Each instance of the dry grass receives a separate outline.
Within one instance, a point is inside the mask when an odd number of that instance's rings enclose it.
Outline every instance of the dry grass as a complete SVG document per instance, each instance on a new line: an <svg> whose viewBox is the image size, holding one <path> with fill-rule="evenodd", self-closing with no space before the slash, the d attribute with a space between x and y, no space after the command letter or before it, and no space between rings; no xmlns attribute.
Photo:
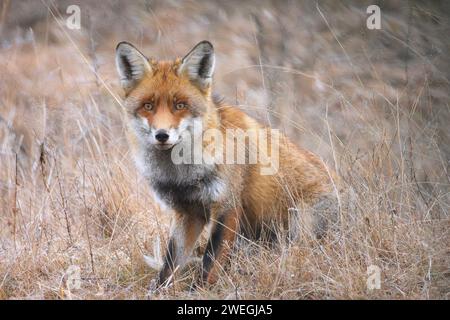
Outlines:
<svg viewBox="0 0 450 320"><path fill-rule="evenodd" d="M449 103L449 5L443 1L430 4L396 1L382 2L382 31L370 31L365 28L365 9L369 3L309 2L247 2L241 3L140 1L135 3L82 1L82 30L68 30L60 16L70 2L4 1L0 9L0 147L0 298L55 299L229 298L310 299L337 298L448 299L450 290L449 213L450 108ZM183 54L198 41L207 38L215 44L218 57L216 89L248 113L281 128L297 143L317 153L342 176L353 201L343 204L339 228L319 242L303 231L295 242L287 243L283 238L270 249L242 239L218 285L191 292L185 288L195 279L196 261L190 266L193 271L180 274L175 285L156 295L148 295L148 285L157 272L145 265L143 255L154 254L156 238L166 239L169 217L159 213L153 204L145 181L137 175L124 137L114 63L114 47L119 40L127 40L141 47L144 52L164 59ZM369 291L366 286L367 268L376 264L381 270L381 289ZM69 266L79 266L81 274L81 288L69 290L67 286Z"/></svg>

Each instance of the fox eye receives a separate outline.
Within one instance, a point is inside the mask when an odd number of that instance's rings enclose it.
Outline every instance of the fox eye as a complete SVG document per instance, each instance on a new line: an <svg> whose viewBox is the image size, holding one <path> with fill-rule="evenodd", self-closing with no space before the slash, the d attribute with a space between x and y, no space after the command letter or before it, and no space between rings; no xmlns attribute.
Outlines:
<svg viewBox="0 0 450 320"><path fill-rule="evenodd" d="M175 105L175 109L178 110L182 110L187 108L187 104L185 103L180 102L176 102Z"/></svg>
<svg viewBox="0 0 450 320"><path fill-rule="evenodd" d="M143 108L147 111L152 111L154 107L153 103L149 102L145 103L144 102Z"/></svg>

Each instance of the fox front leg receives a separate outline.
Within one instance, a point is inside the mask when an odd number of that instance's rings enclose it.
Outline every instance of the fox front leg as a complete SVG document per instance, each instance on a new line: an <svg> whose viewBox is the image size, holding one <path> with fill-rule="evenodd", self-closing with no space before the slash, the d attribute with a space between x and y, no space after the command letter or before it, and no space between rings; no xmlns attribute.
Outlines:
<svg viewBox="0 0 450 320"><path fill-rule="evenodd" d="M168 243L163 265L158 277L157 282L159 286L165 283L173 273L177 267L182 268L193 251L196 242L205 224L205 220L201 217L187 214L175 213L174 221L173 221L170 239Z"/></svg>
<svg viewBox="0 0 450 320"><path fill-rule="evenodd" d="M233 209L221 215L213 223L212 231L203 257L202 283L214 284L218 279L220 269L227 263L230 249L234 243L239 227L239 209Z"/></svg>

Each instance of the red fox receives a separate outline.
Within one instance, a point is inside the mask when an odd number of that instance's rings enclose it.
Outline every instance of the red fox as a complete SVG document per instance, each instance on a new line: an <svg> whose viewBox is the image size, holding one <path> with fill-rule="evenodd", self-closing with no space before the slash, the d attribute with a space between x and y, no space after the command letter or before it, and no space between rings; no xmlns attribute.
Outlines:
<svg viewBox="0 0 450 320"><path fill-rule="evenodd" d="M254 239L271 233L276 225L288 225L290 208L316 208L317 213L315 230L319 236L328 218L337 207L333 193L333 174L317 156L296 146L286 136L269 131L270 142L266 146L275 147L271 156L276 164L271 172L263 174L264 164L257 161L250 162L252 147L248 145L243 149L226 150L230 137L221 140L216 146L220 151L209 161L175 163L174 156L182 148L183 158L192 151L192 145L210 128L229 137L229 130L234 130L231 140L250 141L251 133L267 128L237 108L226 104L212 95L212 81L215 63L214 49L209 41L201 41L184 58L171 61L157 61L148 59L132 45L126 42L119 43L116 49L116 65L125 94L123 107L127 115L127 134L138 168L148 181L156 199L174 211L173 225L162 268L157 281L160 285L169 279L176 268L183 266L192 253L197 241L205 226L211 225L211 233L203 256L201 282L213 284L218 280L219 271L227 259L230 249L238 235ZM220 152L244 152L243 161L234 164L224 160ZM203 140L200 144L200 151L205 150L207 146ZM258 148L255 160L263 152Z"/></svg>

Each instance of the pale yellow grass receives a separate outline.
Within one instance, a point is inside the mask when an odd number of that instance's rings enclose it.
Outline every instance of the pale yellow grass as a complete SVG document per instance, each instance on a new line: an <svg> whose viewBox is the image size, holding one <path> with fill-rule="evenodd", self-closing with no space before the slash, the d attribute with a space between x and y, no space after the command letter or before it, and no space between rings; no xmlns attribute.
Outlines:
<svg viewBox="0 0 450 320"><path fill-rule="evenodd" d="M408 23L408 8L397 3L387 10L383 30L376 34L364 29L365 6L359 4L347 5L325 2L318 7L307 3L283 7L269 2L247 3L236 9L225 4L185 2L176 5L157 2L148 7L143 4L100 5L87 1L92 16L81 31L66 30L59 17L65 2L46 2L53 13L42 3L31 2L35 10L28 15L43 13L31 29L21 28L21 34L14 34L14 16L23 11L12 7L4 9L3 33L5 41L0 49L0 200L0 298L5 299L203 299L207 298L290 299L449 299L449 209L449 115L448 56L438 28L448 28L448 18L413 3L415 24ZM180 55L204 37L214 42L218 55L217 88L227 99L249 113L282 129L297 143L319 154L328 165L339 173L347 192L340 195L343 199L339 225L319 242L301 226L298 239L288 243L280 230L280 240L270 247L241 238L232 254L230 265L215 286L188 291L200 268L195 258L185 272L180 272L173 286L158 293L149 293L149 283L158 272L145 265L143 255L155 255L157 238L163 246L167 237L170 217L159 212L150 195L148 185L137 173L125 140L114 61L114 44L125 39L142 46L144 52L164 58ZM367 267L377 265L381 271L381 289L367 289ZM71 266L80 269L80 287L71 288ZM117 13L111 20L101 20L102 5ZM284 32L285 47L280 42L279 32ZM438 48L435 55L428 55L430 48ZM436 15L441 24L432 25ZM390 45L379 48L383 40ZM402 54L410 56L405 64ZM408 31L412 40L405 41Z"/></svg>

